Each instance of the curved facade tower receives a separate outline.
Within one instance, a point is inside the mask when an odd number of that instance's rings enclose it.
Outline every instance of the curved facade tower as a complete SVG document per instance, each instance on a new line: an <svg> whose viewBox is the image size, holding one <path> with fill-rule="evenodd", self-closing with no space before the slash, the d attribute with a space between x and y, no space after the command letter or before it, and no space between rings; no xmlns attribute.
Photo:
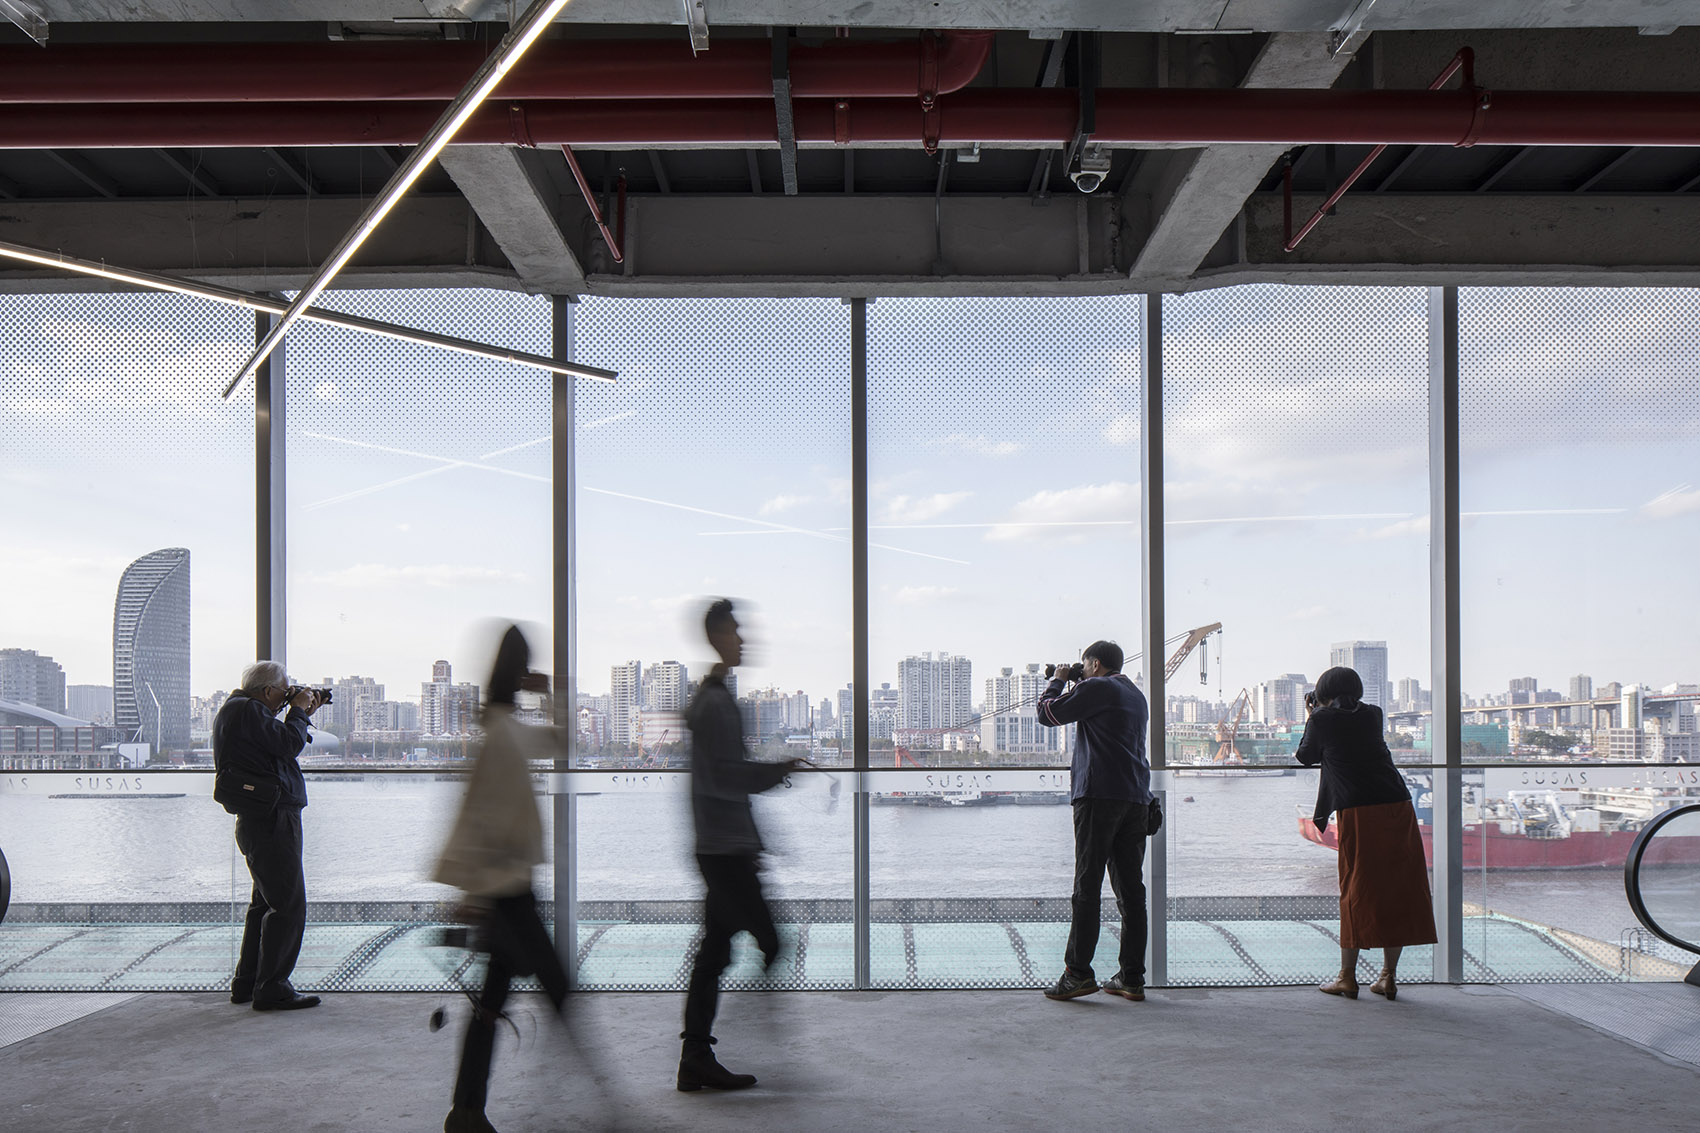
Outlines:
<svg viewBox="0 0 1700 1133"><path fill-rule="evenodd" d="M184 548L166 548L140 557L124 570L117 593L113 625L114 724L138 741L151 744L154 753L189 750L190 706L190 552Z"/></svg>

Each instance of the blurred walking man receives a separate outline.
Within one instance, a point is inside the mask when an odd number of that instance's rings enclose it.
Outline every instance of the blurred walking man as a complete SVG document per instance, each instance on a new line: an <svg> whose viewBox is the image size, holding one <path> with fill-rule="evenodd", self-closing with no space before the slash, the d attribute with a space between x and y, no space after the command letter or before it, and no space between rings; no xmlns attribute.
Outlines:
<svg viewBox="0 0 1700 1133"><path fill-rule="evenodd" d="M686 716L691 735L692 801L696 856L706 888L702 939L692 966L686 998L677 1089L686 1093L706 1088L729 1090L749 1088L757 1082L753 1075L731 1073L714 1058L712 1030L719 996L719 978L731 959L731 940L740 931L750 932L770 968L779 954L779 939L762 890L758 867L762 846L748 796L777 786L789 772L808 763L800 758L772 764L750 760L743 741L742 717L726 682L727 673L741 663L743 643L730 599L720 599L708 606L704 631L720 659L703 680Z"/></svg>

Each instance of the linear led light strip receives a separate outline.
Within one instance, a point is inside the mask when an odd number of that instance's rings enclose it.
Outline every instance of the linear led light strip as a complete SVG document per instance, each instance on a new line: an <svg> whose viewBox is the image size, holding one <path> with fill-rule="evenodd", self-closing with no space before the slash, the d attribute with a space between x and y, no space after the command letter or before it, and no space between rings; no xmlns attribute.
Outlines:
<svg viewBox="0 0 1700 1133"><path fill-rule="evenodd" d="M459 94L338 245L334 252L264 337L242 369L229 382L222 395L227 399L244 378L252 374L281 342L290 327L309 308L393 208L540 35L566 6L570 0L535 0Z"/></svg>
<svg viewBox="0 0 1700 1133"><path fill-rule="evenodd" d="M152 290L175 293L279 315L289 309L287 302L267 296L178 278L117 267L0 241L0 257L96 277ZM615 371L558 361L544 356L313 307L300 316L305 319L392 338L442 348L489 359L537 367L555 373L611 383L618 377Z"/></svg>

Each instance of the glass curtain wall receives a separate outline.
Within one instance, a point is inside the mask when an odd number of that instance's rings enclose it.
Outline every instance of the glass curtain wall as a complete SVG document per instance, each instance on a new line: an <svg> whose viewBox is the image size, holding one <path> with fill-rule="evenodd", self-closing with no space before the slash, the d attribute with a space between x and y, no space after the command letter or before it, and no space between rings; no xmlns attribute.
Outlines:
<svg viewBox="0 0 1700 1133"><path fill-rule="evenodd" d="M288 661L295 681L333 688L333 703L317 711L314 742L303 756L311 801L302 819L310 919L301 977L327 987L411 987L442 979L426 946L439 903L457 896L428 878L464 788L458 772L477 748L479 706L502 628L517 621L529 636L535 669L549 671L552 656L551 375L536 370L304 321L287 341ZM337 292L328 304L348 313L453 334L474 334L501 345L547 355L551 348L549 300L493 291ZM538 898L552 898L552 871L537 870ZM379 959L364 965L359 958L387 933ZM551 808L544 798L545 846L552 846Z"/></svg>
<svg viewBox="0 0 1700 1133"><path fill-rule="evenodd" d="M1413 765L1428 762L1422 685L1428 682L1427 294L1420 289L1249 287L1171 297L1164 300L1163 365L1166 631L1174 637L1219 624L1180 665L1167 688L1169 981L1176 984L1299 983L1321 980L1338 971L1338 879L1333 826L1320 833L1312 821L1318 774L1292 765L1305 720L1304 695L1333 664L1354 668L1365 681L1365 702L1383 708L1396 760ZM1431 949L1411 949L1408 978L1425 978ZM1374 955L1364 958L1362 979L1374 979ZM1412 767L1417 794L1427 779Z"/></svg>
<svg viewBox="0 0 1700 1133"><path fill-rule="evenodd" d="M15 889L0 943L0 989L203 987L206 963L228 969L235 945L231 899L232 819L210 801L210 716L253 653L254 615L253 387L223 402L221 385L254 345L253 316L170 295L28 295L6 297L0 348L0 479L6 499L7 551L0 564L0 834Z"/></svg>
<svg viewBox="0 0 1700 1133"><path fill-rule="evenodd" d="M1484 979L1681 979L1688 962L1641 931L1624 898L1623 863L1638 830L1654 815L1692 798L1700 755L1696 721L1700 611L1692 570L1700 521L1695 455L1700 449L1700 292L1686 289L1482 289L1460 292L1461 546L1465 762L1487 765L1466 775L1463 834L1468 975ZM1700 863L1700 838L1672 837L1662 852Z"/></svg>
<svg viewBox="0 0 1700 1133"><path fill-rule="evenodd" d="M679 987L698 924L701 884L693 854L685 710L713 663L702 623L709 600L730 597L746 644L731 682L757 759L804 757L826 768L850 762L842 716L851 668L850 413L850 308L835 300L586 301L573 309L575 357L620 371L618 384L575 383L578 654L576 770L568 779L578 798L580 979L585 987ZM766 882L788 950L782 986L842 986L851 980L852 787L829 771L799 774L754 801L766 851ZM730 978L734 986L759 972L759 956L741 937Z"/></svg>
<svg viewBox="0 0 1700 1133"><path fill-rule="evenodd" d="M1014 986L1049 981L1062 966L1072 871L1072 829L1067 791L1072 729L1042 727L1034 708L1046 663L1073 663L1093 640L1114 639L1135 655L1140 634L1139 427L1142 304L1135 298L1098 299L881 299L868 314L870 714L871 977L876 986Z"/></svg>

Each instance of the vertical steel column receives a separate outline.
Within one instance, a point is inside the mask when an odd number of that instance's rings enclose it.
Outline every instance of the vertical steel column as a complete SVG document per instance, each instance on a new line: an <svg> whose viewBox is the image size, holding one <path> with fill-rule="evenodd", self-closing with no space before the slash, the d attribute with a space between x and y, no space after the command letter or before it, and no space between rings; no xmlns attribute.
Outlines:
<svg viewBox="0 0 1700 1133"><path fill-rule="evenodd" d="M1166 719L1164 542L1163 357L1162 294L1148 294L1142 330L1145 362L1143 367L1141 449L1142 641L1145 688L1150 710L1147 750L1152 769L1166 768ZM1164 828L1152 839L1149 876L1150 925L1147 952L1147 980L1152 986L1167 985L1167 839L1171 824L1165 821Z"/></svg>
<svg viewBox="0 0 1700 1133"><path fill-rule="evenodd" d="M854 794L853 919L854 986L862 990L871 986L869 787L869 616L867 376L866 335L867 298L851 299L852 550L853 562L853 754L856 789Z"/></svg>
<svg viewBox="0 0 1700 1133"><path fill-rule="evenodd" d="M1458 454L1459 358L1458 288L1434 287L1428 290L1429 346L1430 618L1431 645L1433 800L1433 906L1438 936L1432 977L1438 982L1463 982L1462 899L1460 619L1459 566L1459 463Z"/></svg>
<svg viewBox="0 0 1700 1133"><path fill-rule="evenodd" d="M281 343L256 371L255 438L255 528L256 636L255 659L270 659L286 664L287 641L286 622L287 593L286 522L285 345ZM255 313L255 343L263 340L279 317L266 311Z"/></svg>
<svg viewBox="0 0 1700 1133"><path fill-rule="evenodd" d="M552 441L552 536L553 682L555 723L564 730L563 750L557 760L556 771L566 770L552 799L554 831L553 868L556 949L572 986L577 984L578 917L577 912L577 797L570 771L576 764L577 665L575 459L575 377L555 373L552 383L551 437ZM552 299L552 359L568 362L573 356L572 300L556 295Z"/></svg>

